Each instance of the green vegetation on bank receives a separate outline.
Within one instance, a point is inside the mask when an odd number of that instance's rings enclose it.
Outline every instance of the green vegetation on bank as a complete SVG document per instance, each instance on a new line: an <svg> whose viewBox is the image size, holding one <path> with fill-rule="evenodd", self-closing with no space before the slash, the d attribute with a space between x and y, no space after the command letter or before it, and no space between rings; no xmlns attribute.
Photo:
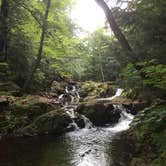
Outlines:
<svg viewBox="0 0 166 166"><path fill-rule="evenodd" d="M153 106L144 110L139 112L134 119L131 128L127 133L128 137L129 137L131 142L133 142L132 148L133 150L131 161L131 166L135 165L136 163L142 166L147 166L145 165L152 166L164 166L166 163L166 150L165 152L166 146L166 141L165 143L166 137L166 127L165 123L166 117L166 106L165 104L161 104L159 105Z"/></svg>

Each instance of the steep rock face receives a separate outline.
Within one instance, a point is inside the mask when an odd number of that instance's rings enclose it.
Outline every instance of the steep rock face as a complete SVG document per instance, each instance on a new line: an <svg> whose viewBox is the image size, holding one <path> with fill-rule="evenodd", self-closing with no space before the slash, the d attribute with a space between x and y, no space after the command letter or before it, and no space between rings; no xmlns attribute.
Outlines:
<svg viewBox="0 0 166 166"><path fill-rule="evenodd" d="M106 103L102 101L94 100L93 101L85 102L81 104L80 105L77 110L77 112L78 112L85 115L85 116L89 118L92 123L96 126L103 126L109 123L110 124L117 123L120 117L120 113L118 111L114 110L112 103Z"/></svg>
<svg viewBox="0 0 166 166"><path fill-rule="evenodd" d="M23 128L16 131L16 134L27 135L33 136L33 135L50 134L58 134L58 135L63 133L67 130L66 129L70 122L71 124L71 119L68 114L61 109L57 110L51 111L40 116L35 119L32 124L29 125Z"/></svg>

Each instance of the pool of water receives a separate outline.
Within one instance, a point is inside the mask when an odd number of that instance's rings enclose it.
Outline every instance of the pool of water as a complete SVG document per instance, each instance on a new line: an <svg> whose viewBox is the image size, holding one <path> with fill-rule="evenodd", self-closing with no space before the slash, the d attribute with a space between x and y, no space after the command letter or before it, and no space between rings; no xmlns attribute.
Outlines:
<svg viewBox="0 0 166 166"><path fill-rule="evenodd" d="M116 135L114 131L111 130L117 126L114 127L102 128L83 129L65 134L64 136L59 137L51 136L47 136L28 138L23 138L5 139L0 141L0 166L113 166L113 158L119 157L119 154L112 153L113 148L115 153L117 149L112 144L113 138L117 138L114 136ZM123 164L125 166L125 160Z"/></svg>

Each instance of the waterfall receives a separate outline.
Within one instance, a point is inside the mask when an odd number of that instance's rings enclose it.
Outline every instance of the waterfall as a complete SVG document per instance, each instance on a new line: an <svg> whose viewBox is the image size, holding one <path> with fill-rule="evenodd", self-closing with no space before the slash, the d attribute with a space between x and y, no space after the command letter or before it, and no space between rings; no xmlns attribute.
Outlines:
<svg viewBox="0 0 166 166"><path fill-rule="evenodd" d="M82 115L81 115L84 121L85 127L86 129L90 129L93 128L93 124L92 123L86 116Z"/></svg>
<svg viewBox="0 0 166 166"><path fill-rule="evenodd" d="M66 112L70 117L72 121L67 128L75 130L79 130L79 128L76 122L75 121L75 115L74 108L71 108L65 107L63 108L67 111Z"/></svg>
<svg viewBox="0 0 166 166"><path fill-rule="evenodd" d="M65 92L59 96L59 99L63 101L64 110L65 110L67 114L71 117L72 121L73 122L69 124L68 128L75 130L79 130L79 128L75 120L78 117L75 115L75 111L77 107L77 103L75 99L74 98L75 103L74 104L73 100L69 101L65 99L65 94L66 94L75 98L79 100L79 94L75 86L73 86L73 87L70 91L68 87L65 88ZM119 105L113 105L115 110L120 111L120 118L118 122L115 126L111 126L107 128L110 131L114 133L126 130L130 127L129 126L133 119L133 115L127 112L130 112L123 107L124 106L117 104ZM81 115L81 116L83 120L85 125L85 129L89 129L93 128L93 124L92 123L85 115ZM116 97L121 95L124 89L118 88L114 96L108 98L104 98L98 99L96 100L112 100Z"/></svg>
<svg viewBox="0 0 166 166"><path fill-rule="evenodd" d="M113 132L115 133L123 131L129 129L130 125L130 124L132 121L134 117L132 114L127 112L127 109L123 108L125 107L121 105L113 105L115 110L119 110L120 112L120 118L117 124L114 126L110 128L108 128L108 130Z"/></svg>
<svg viewBox="0 0 166 166"><path fill-rule="evenodd" d="M80 97L77 89L76 86L72 86L72 88L70 88L67 86L66 85L64 92L64 94L59 95L59 98L58 96L60 102L62 103L63 107L66 112L70 117L72 119L72 123L70 123L68 127L69 129L71 128L75 130L79 130L79 128L76 122L75 123L75 118L77 118L75 114L75 111L77 107ZM89 129L93 127L93 124L92 123L86 116L82 115L81 116L84 122L86 130L87 129ZM67 97L69 96L71 97L71 101L68 101L68 99L69 98L65 99L66 95Z"/></svg>
<svg viewBox="0 0 166 166"><path fill-rule="evenodd" d="M112 100L116 97L120 96L124 90L125 89L118 88L114 96L106 98L105 98L96 99L102 101Z"/></svg>
<svg viewBox="0 0 166 166"><path fill-rule="evenodd" d="M120 96L124 90L120 88L118 88L114 96L111 97L110 100L114 99L116 97Z"/></svg>

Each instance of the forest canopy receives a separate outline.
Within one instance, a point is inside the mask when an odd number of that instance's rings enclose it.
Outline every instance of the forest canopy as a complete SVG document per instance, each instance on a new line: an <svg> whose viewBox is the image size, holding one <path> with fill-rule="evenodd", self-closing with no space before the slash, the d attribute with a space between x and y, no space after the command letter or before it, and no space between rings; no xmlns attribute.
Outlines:
<svg viewBox="0 0 166 166"><path fill-rule="evenodd" d="M84 31L70 18L70 13L76 2L75 0L34 0L1 0L0 21L0 56L1 80L13 82L23 89L27 86L32 91L45 90L50 88L51 83L55 80L70 78L81 81L89 80L100 81L115 81L125 87L131 87L137 89L145 87L149 87L156 91L161 91L166 88L166 55L166 49L165 45L166 39L166 0L137 0L127 1L120 0L116 1L119 5L112 7L107 3L105 3L110 11L117 26L112 31L112 33L108 33L109 29L109 19L106 12L106 26L99 29L80 38L78 32ZM121 43L116 33L117 28L118 28L131 48L132 52L126 50ZM123 3L127 4L125 8L120 7ZM103 0L95 0L100 5Z"/></svg>

